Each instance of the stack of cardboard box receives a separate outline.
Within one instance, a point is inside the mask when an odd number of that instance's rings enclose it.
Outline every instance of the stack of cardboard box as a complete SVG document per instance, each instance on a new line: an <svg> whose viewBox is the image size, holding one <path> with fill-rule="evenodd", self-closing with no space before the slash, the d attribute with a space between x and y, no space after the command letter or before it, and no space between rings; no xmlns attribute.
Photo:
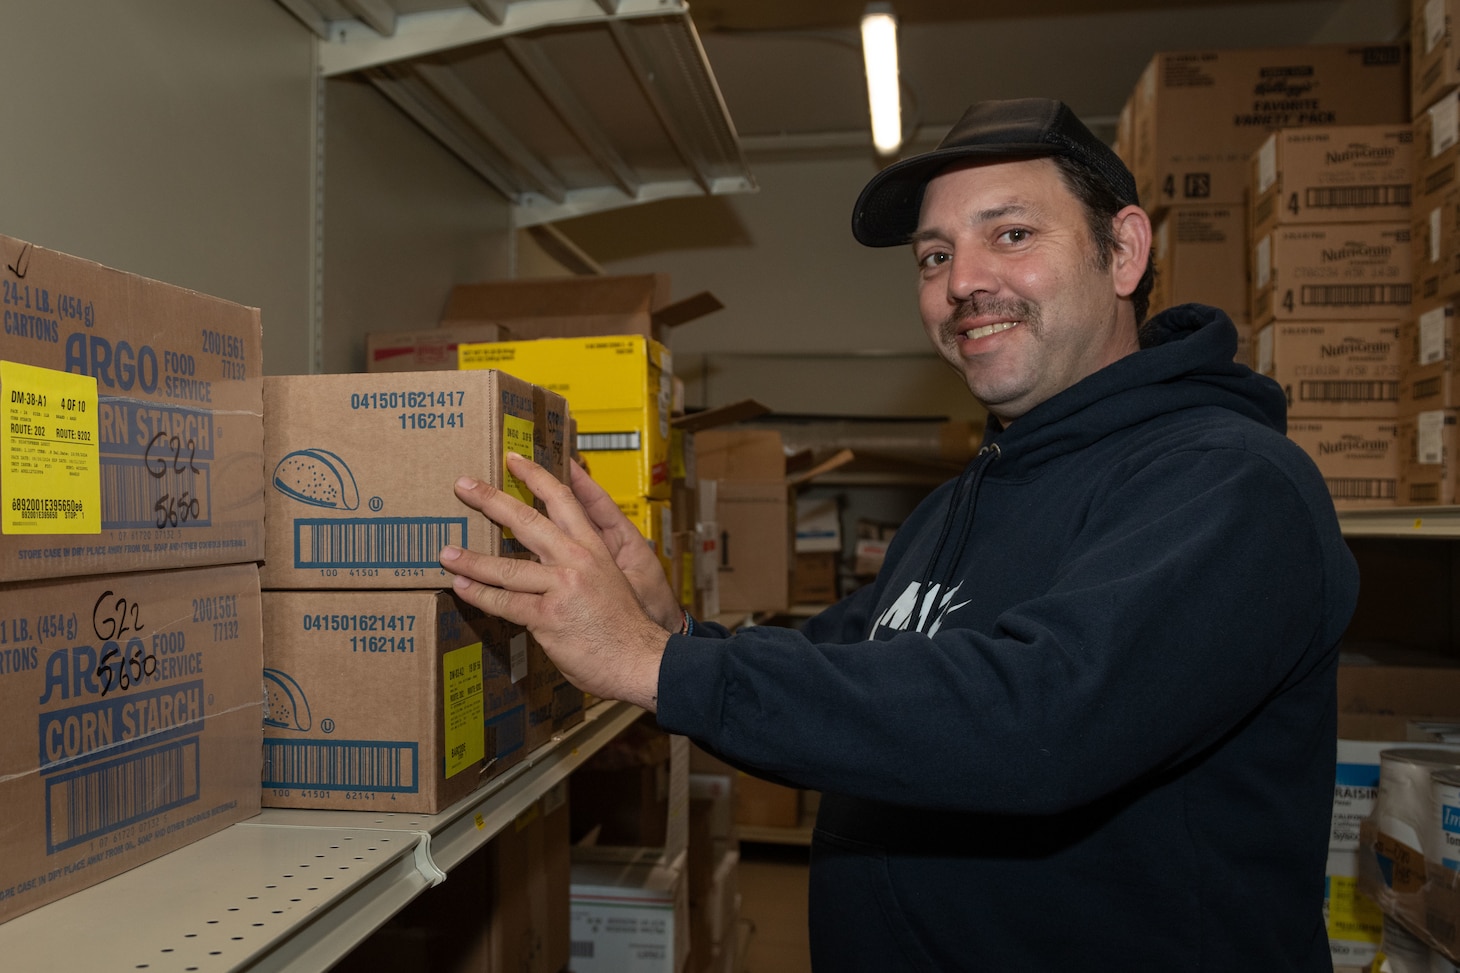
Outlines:
<svg viewBox="0 0 1460 973"><path fill-rule="evenodd" d="M1411 128L1404 124L1286 128L1271 134L1251 157L1252 311L1255 327L1256 369L1278 381L1288 398L1288 435L1315 458L1338 508L1393 505L1401 466L1397 424L1401 413L1401 327L1409 311L1411 292L1410 228Z"/></svg>
<svg viewBox="0 0 1460 973"><path fill-rule="evenodd" d="M690 744L685 737L666 734L647 716L595 754L570 777L572 825L571 937L575 973L680 973L703 970L700 964L688 965L696 939L691 924L691 898L709 880L704 831L695 836L691 828L689 777Z"/></svg>
<svg viewBox="0 0 1460 973"><path fill-rule="evenodd" d="M1457 113L1460 109L1451 26L1454 3L1438 2L1413 4L1414 64L1412 86L1415 165L1413 227L1414 307L1403 333L1404 373L1401 390L1405 468L1401 479L1400 502L1407 504L1450 504L1455 502L1456 410L1460 402L1455 380L1457 347L1453 327L1460 284L1460 149L1457 145Z"/></svg>
<svg viewBox="0 0 1460 973"><path fill-rule="evenodd" d="M1120 114L1115 147L1136 176L1138 195L1154 221L1153 251L1158 271L1151 312L1188 302L1212 304L1229 312L1244 338L1250 335L1248 234L1245 225L1248 159L1269 132L1298 126L1349 125L1407 122L1408 65L1405 45L1343 44L1279 48L1166 52L1152 57ZM1250 364L1250 351L1244 341L1236 358Z"/></svg>
<svg viewBox="0 0 1460 973"><path fill-rule="evenodd" d="M262 575L266 640L264 804L268 806L438 812L551 737L553 732L581 718L583 701L525 631L470 607L450 593L451 576L439 566L439 551L448 543L491 554L530 556L516 539L461 504L451 486L464 473L538 503L504 468L508 452L529 454L561 478L566 476L568 411L562 397L500 372L423 371L267 377L264 392L267 531Z"/></svg>
<svg viewBox="0 0 1460 973"><path fill-rule="evenodd" d="M0 300L5 324L0 340L0 386L5 412L0 434L0 701L4 741L0 746L0 922L209 835L258 812L262 646L258 561L263 552L261 333L258 311L0 236Z"/></svg>

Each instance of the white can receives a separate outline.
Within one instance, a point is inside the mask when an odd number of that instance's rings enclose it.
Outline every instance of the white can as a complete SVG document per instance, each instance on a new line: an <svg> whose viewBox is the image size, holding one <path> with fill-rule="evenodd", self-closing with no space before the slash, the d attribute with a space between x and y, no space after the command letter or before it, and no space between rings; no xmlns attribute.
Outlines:
<svg viewBox="0 0 1460 973"><path fill-rule="evenodd" d="M1431 774L1431 787L1436 814L1431 819L1433 827L1427 858L1450 869L1460 871L1460 770L1441 770Z"/></svg>

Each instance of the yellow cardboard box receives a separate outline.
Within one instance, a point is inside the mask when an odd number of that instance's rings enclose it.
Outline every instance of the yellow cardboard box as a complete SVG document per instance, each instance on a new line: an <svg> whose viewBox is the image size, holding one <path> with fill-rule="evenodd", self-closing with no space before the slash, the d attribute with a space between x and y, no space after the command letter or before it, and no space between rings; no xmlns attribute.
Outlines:
<svg viewBox="0 0 1460 973"><path fill-rule="evenodd" d="M578 425L577 446L595 480L613 497L643 497L659 500L670 499L670 405L672 394L672 360L667 347L640 335L579 338L559 338L461 345L459 352L460 369L497 369L564 396Z"/></svg>

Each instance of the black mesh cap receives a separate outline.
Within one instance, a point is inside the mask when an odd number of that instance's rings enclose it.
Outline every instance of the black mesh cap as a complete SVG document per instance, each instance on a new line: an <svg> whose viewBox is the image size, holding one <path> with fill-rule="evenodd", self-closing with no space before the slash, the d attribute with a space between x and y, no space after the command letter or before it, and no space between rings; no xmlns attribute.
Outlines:
<svg viewBox="0 0 1460 973"><path fill-rule="evenodd" d="M883 247L906 244L916 229L924 191L929 181L941 170L957 162L978 158L991 162L1009 159L1062 156L1072 159L1105 181L1122 204L1139 205L1134 176L1111 148L1094 136L1064 103L1052 99L1030 98L981 102L969 108L934 150L890 165L874 176L858 197L851 226L856 239L866 246Z"/></svg>

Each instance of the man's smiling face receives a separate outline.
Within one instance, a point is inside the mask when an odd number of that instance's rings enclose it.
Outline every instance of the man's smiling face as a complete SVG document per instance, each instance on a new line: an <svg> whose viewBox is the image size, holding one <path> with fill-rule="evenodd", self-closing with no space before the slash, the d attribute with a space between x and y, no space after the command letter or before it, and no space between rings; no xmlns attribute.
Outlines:
<svg viewBox="0 0 1460 973"><path fill-rule="evenodd" d="M940 354L963 375L973 395L1006 425L1052 396L1137 348L1134 324L1121 314L1120 283L1110 261L1101 261L1080 201L1072 194L1053 160L1037 159L951 166L928 183L912 248L920 269L919 303L925 331Z"/></svg>

